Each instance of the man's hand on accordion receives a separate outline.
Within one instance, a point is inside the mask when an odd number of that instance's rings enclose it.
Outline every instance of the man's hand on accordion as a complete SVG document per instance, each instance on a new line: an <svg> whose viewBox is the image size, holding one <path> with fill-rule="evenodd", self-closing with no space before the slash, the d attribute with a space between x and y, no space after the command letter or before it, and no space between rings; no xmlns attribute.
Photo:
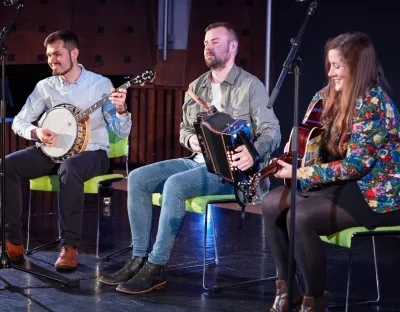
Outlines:
<svg viewBox="0 0 400 312"><path fill-rule="evenodd" d="M232 167L237 167L239 170L244 171L248 169L253 166L254 162L254 161L246 146L245 145L241 145L235 149L235 153L232 152L232 158L233 162L232 163Z"/></svg>
<svg viewBox="0 0 400 312"><path fill-rule="evenodd" d="M200 147L198 139L196 135L194 135L190 137L189 142L190 146L194 152L199 153L203 152L201 151L201 147Z"/></svg>

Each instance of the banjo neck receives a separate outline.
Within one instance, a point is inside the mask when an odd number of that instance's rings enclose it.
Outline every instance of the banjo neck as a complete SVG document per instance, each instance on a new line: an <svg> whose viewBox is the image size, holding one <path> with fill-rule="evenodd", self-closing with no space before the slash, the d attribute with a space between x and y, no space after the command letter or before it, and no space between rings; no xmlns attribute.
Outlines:
<svg viewBox="0 0 400 312"><path fill-rule="evenodd" d="M155 73L151 70L150 70L145 71L145 72L126 82L122 85L116 89L117 91L121 89L128 89L131 85L136 84L142 85L143 86L146 82L150 81L151 82L155 77ZM93 104L88 108L84 110L75 116L76 121L79 122L83 120L89 116L92 113L110 101L109 96L113 93L110 93L97 102Z"/></svg>

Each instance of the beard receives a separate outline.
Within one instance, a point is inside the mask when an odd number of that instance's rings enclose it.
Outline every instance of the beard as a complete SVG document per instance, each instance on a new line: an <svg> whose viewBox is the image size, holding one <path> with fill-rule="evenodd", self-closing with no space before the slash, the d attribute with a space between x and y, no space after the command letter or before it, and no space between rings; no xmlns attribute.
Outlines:
<svg viewBox="0 0 400 312"><path fill-rule="evenodd" d="M66 74L71 71L72 67L73 69L73 64L71 54L69 54L69 65L68 69L64 70L66 71L60 72L55 71L57 70L52 70L52 75L55 76L62 76Z"/></svg>
<svg viewBox="0 0 400 312"><path fill-rule="evenodd" d="M229 51L229 46L227 46L226 50L222 53L220 55L216 55L212 52L209 52L209 53L205 59L205 62L207 66L211 69L215 70L222 69L226 66L226 63L230 60L231 56L231 54ZM212 56L212 58L206 58L210 56Z"/></svg>

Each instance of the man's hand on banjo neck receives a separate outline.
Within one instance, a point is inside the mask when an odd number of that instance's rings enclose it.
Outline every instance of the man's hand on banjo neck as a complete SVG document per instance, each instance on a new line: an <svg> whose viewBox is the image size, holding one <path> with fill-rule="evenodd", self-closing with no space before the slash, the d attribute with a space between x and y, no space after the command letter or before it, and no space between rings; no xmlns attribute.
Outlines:
<svg viewBox="0 0 400 312"><path fill-rule="evenodd" d="M109 98L112 104L114 104L116 107L117 113L122 116L125 117L128 115L126 105L125 103L127 91L126 89L119 89L117 90L113 88L111 91L112 93Z"/></svg>

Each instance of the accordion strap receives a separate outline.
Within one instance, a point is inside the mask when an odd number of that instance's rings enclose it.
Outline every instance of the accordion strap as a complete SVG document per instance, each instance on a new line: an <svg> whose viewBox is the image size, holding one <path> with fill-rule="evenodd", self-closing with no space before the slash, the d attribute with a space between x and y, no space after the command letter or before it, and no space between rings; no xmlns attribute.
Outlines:
<svg viewBox="0 0 400 312"><path fill-rule="evenodd" d="M193 92L189 89L188 88L187 93L188 95L202 107L203 107L206 112L208 113L212 113L212 109L208 106L204 100L203 100Z"/></svg>

